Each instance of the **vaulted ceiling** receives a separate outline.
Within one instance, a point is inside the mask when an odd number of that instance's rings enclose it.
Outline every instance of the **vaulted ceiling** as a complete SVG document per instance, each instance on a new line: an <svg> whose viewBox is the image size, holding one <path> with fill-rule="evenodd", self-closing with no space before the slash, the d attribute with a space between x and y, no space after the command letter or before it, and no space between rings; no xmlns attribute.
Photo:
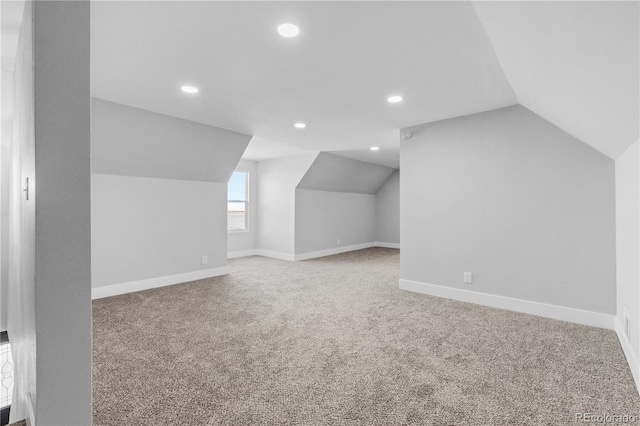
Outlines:
<svg viewBox="0 0 640 426"><path fill-rule="evenodd" d="M94 96L108 100L254 135L257 139L284 143L295 149L341 152L356 158L392 166L398 166L398 129L405 126L493 109L513 104L516 100L471 3L441 2L122 2L97 2L92 9L92 87ZM297 38L282 38L275 29L283 22L294 22L301 30ZM183 83L198 86L200 94L186 97L179 89ZM390 106L386 98L397 93L404 95L404 103ZM293 124L300 121L308 124L305 130L294 129ZM368 147L380 146L380 151L372 153Z"/></svg>
<svg viewBox="0 0 640 426"><path fill-rule="evenodd" d="M300 189L308 189L324 191L367 194L376 194L395 171L391 168L347 158L323 152L318 155L296 187Z"/></svg>
<svg viewBox="0 0 640 426"><path fill-rule="evenodd" d="M640 10L638 2L564 2L474 2L477 13L494 47L499 61L519 103L611 158L616 158L639 137L640 57Z"/></svg>
<svg viewBox="0 0 640 426"><path fill-rule="evenodd" d="M638 2L343 2L93 2L92 6L92 94L99 98L253 135L245 158L262 159L305 151L325 151L394 167L398 166L398 128L494 109L520 103L613 159L638 138L638 52ZM275 29L284 21L298 24L301 34L295 38L282 38ZM184 83L199 87L200 94L188 96L179 90ZM392 105L385 100L392 94L403 94L404 102ZM294 129L294 122L306 122L306 130ZM370 146L380 146L379 152L369 151Z"/></svg>

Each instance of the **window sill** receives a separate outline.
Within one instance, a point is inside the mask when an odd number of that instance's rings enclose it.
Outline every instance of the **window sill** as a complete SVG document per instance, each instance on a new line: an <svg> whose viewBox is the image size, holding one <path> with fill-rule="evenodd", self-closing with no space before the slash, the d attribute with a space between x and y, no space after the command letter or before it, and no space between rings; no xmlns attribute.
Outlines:
<svg viewBox="0 0 640 426"><path fill-rule="evenodd" d="M250 231L249 229L246 229L242 230L228 230L227 232L230 234L245 233L249 233Z"/></svg>

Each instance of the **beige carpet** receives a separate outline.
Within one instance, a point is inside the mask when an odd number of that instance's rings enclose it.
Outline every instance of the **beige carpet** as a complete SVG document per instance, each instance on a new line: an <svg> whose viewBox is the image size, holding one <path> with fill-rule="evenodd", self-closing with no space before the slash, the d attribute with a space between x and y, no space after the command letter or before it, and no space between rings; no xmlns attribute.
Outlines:
<svg viewBox="0 0 640 426"><path fill-rule="evenodd" d="M615 332L410 293L398 289L399 259L398 250L377 248L295 263L259 257L231 260L230 275L94 301L94 425L383 425L392 424L439 425L481 425L564 424L574 422L576 413L639 414L640 401Z"/></svg>

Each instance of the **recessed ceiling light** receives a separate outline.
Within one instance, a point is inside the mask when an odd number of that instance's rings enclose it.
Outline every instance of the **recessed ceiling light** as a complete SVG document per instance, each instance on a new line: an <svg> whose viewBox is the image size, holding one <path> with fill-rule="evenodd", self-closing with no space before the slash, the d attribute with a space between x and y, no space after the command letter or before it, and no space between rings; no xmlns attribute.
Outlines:
<svg viewBox="0 0 640 426"><path fill-rule="evenodd" d="M372 151L379 151L380 148L376 146L372 147L369 149Z"/></svg>
<svg viewBox="0 0 640 426"><path fill-rule="evenodd" d="M295 123L294 126L295 128L302 129L306 128L306 124L304 123Z"/></svg>
<svg viewBox="0 0 640 426"><path fill-rule="evenodd" d="M289 23L284 23L286 24L281 24L278 28L278 33L284 37L289 37L287 38L296 37L299 33L299 29L296 25Z"/></svg>
<svg viewBox="0 0 640 426"><path fill-rule="evenodd" d="M393 95L395 96L391 96L387 99L389 103L398 103L402 101L403 99L403 97L398 95Z"/></svg>
<svg viewBox="0 0 640 426"><path fill-rule="evenodd" d="M199 89L195 87L191 86L182 86L181 89L183 92L191 94L195 94L199 92Z"/></svg>

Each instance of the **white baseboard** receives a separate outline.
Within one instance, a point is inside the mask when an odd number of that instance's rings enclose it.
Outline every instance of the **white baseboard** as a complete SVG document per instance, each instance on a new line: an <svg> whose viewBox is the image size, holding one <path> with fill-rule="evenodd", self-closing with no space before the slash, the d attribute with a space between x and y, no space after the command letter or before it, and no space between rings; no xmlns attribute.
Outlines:
<svg viewBox="0 0 640 426"><path fill-rule="evenodd" d="M298 261L338 254L347 252L357 250L373 247L375 243L369 242L370 243L365 243L347 246L344 246L320 251L297 254L294 256L294 260Z"/></svg>
<svg viewBox="0 0 640 426"><path fill-rule="evenodd" d="M144 290L166 286L198 280L218 276L228 274L228 266L217 268L197 271L136 281L132 282L116 284L92 288L92 299L98 299Z"/></svg>
<svg viewBox="0 0 640 426"><path fill-rule="evenodd" d="M274 258L282 260L293 261L299 261L328 256L378 246L380 247L399 248L399 244L393 243L387 243L370 242L340 247L312 252L303 253L294 255L286 253L258 249L239 252L229 252L229 258L236 253L243 253L239 256L233 256L236 257L256 255Z"/></svg>
<svg viewBox="0 0 640 426"><path fill-rule="evenodd" d="M391 248L396 249L400 249L400 244L398 243L377 242L376 242L374 244L375 247Z"/></svg>
<svg viewBox="0 0 640 426"><path fill-rule="evenodd" d="M399 248L399 245L392 243L382 243L371 242L359 244L339 247L330 249L293 255L288 253L279 252L260 249L232 252L228 252L228 258L241 257L256 255L289 261L298 261L321 257L343 253L356 250L359 250L376 246L394 248Z"/></svg>
<svg viewBox="0 0 640 426"><path fill-rule="evenodd" d="M634 379L637 388L640 393L640 366L638 362L638 359L625 335L623 321L621 317L616 317L615 322L615 330L621 345Z"/></svg>
<svg viewBox="0 0 640 426"><path fill-rule="evenodd" d="M244 257L252 256L257 255L257 250L253 249L249 249L251 250L244 250L238 251L228 252L228 259Z"/></svg>
<svg viewBox="0 0 640 426"><path fill-rule="evenodd" d="M283 260L290 261L294 261L296 257L292 254L285 253L266 250L260 249L256 249L255 251L255 255L273 258Z"/></svg>
<svg viewBox="0 0 640 426"><path fill-rule="evenodd" d="M400 279L399 285L400 289L446 298L524 313L570 322L613 330L615 328L615 316L607 314L536 302L489 294L408 280Z"/></svg>

